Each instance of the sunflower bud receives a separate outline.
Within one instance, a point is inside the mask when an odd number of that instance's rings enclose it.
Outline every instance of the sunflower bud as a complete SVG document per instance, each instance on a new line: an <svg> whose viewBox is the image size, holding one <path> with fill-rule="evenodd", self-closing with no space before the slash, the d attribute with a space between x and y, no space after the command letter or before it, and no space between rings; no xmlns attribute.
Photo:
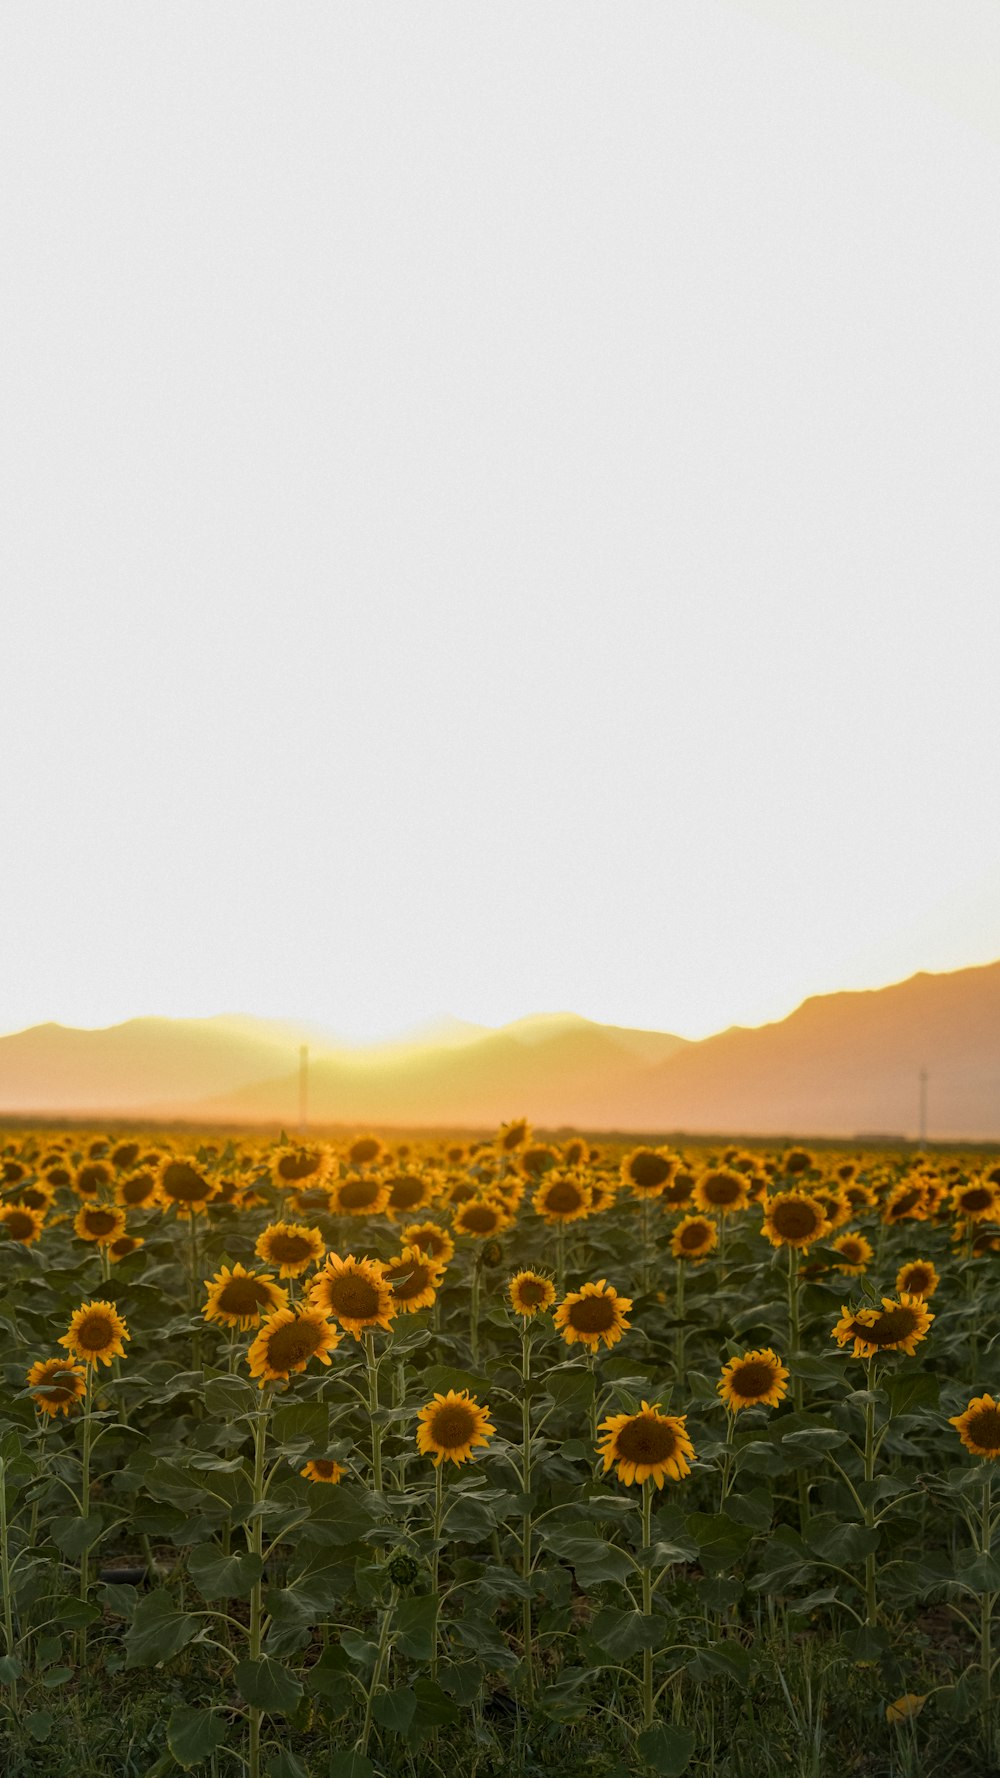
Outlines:
<svg viewBox="0 0 1000 1778"><path fill-rule="evenodd" d="M403 1551L396 1551L389 1560L386 1566L387 1576L395 1587L404 1588L412 1586L420 1575L421 1565L415 1558Z"/></svg>

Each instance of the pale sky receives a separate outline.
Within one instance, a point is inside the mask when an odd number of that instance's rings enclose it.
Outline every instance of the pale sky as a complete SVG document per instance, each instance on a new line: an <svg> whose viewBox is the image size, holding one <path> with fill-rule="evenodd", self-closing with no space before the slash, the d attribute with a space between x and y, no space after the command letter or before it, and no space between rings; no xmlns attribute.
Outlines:
<svg viewBox="0 0 1000 1778"><path fill-rule="evenodd" d="M0 23L0 427L3 451L0 1028L237 1011L312 1020L362 1039L444 1012L487 1024L554 1009L693 1035L784 1015L806 995L1000 958L1000 439L1000 9L990 0L726 0L299 3L85 0L71 7L8 6Z"/></svg>

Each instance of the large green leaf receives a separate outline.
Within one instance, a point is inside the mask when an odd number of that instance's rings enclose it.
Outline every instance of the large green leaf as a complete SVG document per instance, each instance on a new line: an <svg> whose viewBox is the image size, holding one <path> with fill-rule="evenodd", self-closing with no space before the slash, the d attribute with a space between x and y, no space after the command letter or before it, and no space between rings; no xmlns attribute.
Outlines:
<svg viewBox="0 0 1000 1778"><path fill-rule="evenodd" d="M239 1663L235 1671L236 1683L241 1695L248 1704L270 1713L286 1714L293 1709L303 1690L301 1683L289 1669L269 1655L255 1659L247 1659Z"/></svg>
<svg viewBox="0 0 1000 1778"><path fill-rule="evenodd" d="M438 1609L437 1595L424 1595L398 1600L393 1617L393 1628L395 1643L401 1653L419 1661L431 1660L434 1652L434 1640Z"/></svg>
<svg viewBox="0 0 1000 1778"><path fill-rule="evenodd" d="M226 1739L227 1727L225 1718L215 1710L179 1705L172 1711L167 1724L167 1742L174 1759L185 1771L203 1762Z"/></svg>
<svg viewBox="0 0 1000 1778"><path fill-rule="evenodd" d="M263 1562L259 1556L251 1552L241 1552L226 1556L216 1545L202 1545L191 1551L188 1560L188 1569L192 1581L205 1600L248 1598L263 1572Z"/></svg>
<svg viewBox="0 0 1000 1778"><path fill-rule="evenodd" d="M139 1601L132 1624L126 1636L127 1667L159 1665L180 1651L200 1629L200 1619L178 1609L172 1594L163 1588L149 1594Z"/></svg>
<svg viewBox="0 0 1000 1778"><path fill-rule="evenodd" d="M693 1732L680 1725L655 1724L637 1736L637 1748L644 1759L661 1778L681 1778L689 1763L694 1749L695 1739Z"/></svg>

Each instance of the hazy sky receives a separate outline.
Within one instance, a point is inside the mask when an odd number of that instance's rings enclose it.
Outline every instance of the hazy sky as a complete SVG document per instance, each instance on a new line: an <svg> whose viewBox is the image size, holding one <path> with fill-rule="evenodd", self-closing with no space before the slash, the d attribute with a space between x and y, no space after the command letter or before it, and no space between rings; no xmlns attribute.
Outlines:
<svg viewBox="0 0 1000 1778"><path fill-rule="evenodd" d="M806 994L1000 957L1000 440L1000 13L992 1L707 0L289 4L113 3L6 7L0 30L0 412L4 457L0 1027L237 1010L314 1019L354 1036L382 1033L443 1010L488 1024L545 1008L698 1034L784 1014Z"/></svg>

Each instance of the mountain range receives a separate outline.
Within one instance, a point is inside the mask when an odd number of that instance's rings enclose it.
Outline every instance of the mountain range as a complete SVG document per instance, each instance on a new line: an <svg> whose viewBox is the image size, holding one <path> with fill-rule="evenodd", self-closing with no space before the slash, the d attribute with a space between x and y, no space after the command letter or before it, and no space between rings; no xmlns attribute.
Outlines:
<svg viewBox="0 0 1000 1778"><path fill-rule="evenodd" d="M927 1132L932 1140L1000 1140L1000 962L944 974L921 973L888 988L811 997L784 1020L753 1028L736 1027L695 1043L669 1033L598 1024L569 1013L532 1016L495 1030L452 1020L394 1042L353 1049L318 1028L241 1016L193 1020L142 1018L97 1031L46 1024L0 1038L0 1115L178 1120L294 1126L298 1104L298 1045L309 1045L309 1122L488 1129L506 1117L525 1115L541 1127L645 1132L854 1137L870 1134L917 1136L920 1070L927 1070Z"/></svg>

